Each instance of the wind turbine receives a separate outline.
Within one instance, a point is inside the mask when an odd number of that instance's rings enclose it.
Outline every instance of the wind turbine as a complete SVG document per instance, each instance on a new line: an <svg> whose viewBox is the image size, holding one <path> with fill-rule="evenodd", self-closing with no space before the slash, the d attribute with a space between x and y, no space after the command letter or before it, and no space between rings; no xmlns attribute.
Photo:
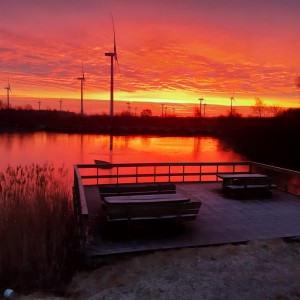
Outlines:
<svg viewBox="0 0 300 300"><path fill-rule="evenodd" d="M76 79L80 80L81 84L81 115L83 115L83 89L85 80L85 76L82 62L81 61L82 71L82 77L79 77Z"/></svg>
<svg viewBox="0 0 300 300"><path fill-rule="evenodd" d="M114 48L113 52L109 52L105 53L105 56L109 56L111 59L111 77L110 96L110 117L113 117L114 113L114 103L113 105L114 97L114 60L115 60L119 69L118 57L117 59L116 41L116 37L115 33L114 20L112 15L112 19L114 38Z"/></svg>
<svg viewBox="0 0 300 300"><path fill-rule="evenodd" d="M10 101L9 103L10 99L10 95L11 89L9 79L8 80L8 84L5 88L7 91L7 107L9 110L10 106Z"/></svg>
<svg viewBox="0 0 300 300"><path fill-rule="evenodd" d="M234 93L233 91L231 98L230 96L230 100L231 104L230 114L231 118L233 115L233 102L235 102Z"/></svg>
<svg viewBox="0 0 300 300"><path fill-rule="evenodd" d="M202 91L201 94L201 98L197 99L200 101L200 119L202 116L202 103L204 100L204 98L202 96Z"/></svg>

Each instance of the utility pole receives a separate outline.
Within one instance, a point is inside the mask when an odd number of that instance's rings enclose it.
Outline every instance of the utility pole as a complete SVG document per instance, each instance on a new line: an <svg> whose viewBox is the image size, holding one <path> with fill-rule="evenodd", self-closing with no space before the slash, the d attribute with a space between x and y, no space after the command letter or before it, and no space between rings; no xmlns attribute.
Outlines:
<svg viewBox="0 0 300 300"><path fill-rule="evenodd" d="M162 108L162 112L161 116L164 117L164 105L166 104L163 103L161 104Z"/></svg>
<svg viewBox="0 0 300 300"><path fill-rule="evenodd" d="M128 114L131 115L131 107L130 102L127 102L127 107L128 105L127 110L128 108Z"/></svg>

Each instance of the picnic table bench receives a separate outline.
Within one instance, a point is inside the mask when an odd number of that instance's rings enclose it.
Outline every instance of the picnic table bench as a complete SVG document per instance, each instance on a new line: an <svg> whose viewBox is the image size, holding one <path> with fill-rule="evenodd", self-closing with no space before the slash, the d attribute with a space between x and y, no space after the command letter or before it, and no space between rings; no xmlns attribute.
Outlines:
<svg viewBox="0 0 300 300"><path fill-rule="evenodd" d="M196 219L201 205L201 201L195 202L191 202L189 198L183 195L177 194L150 194L146 195L107 196L103 198L104 204L108 222L109 221L157 220L156 219L162 220L171 219L178 221L187 221Z"/></svg>
<svg viewBox="0 0 300 300"><path fill-rule="evenodd" d="M252 195L269 197L272 196L270 189L276 188L276 185L272 183L271 178L266 175L262 174L257 174L251 173L247 174L231 173L222 173L216 175L223 180L222 187L223 192L228 195L235 196L248 196Z"/></svg>
<svg viewBox="0 0 300 300"><path fill-rule="evenodd" d="M100 197L103 202L104 198L104 197L111 196L120 196L133 195L156 194L175 194L176 192L176 185L172 183L144 183L140 184L121 184L117 185L113 184L101 185L99 187Z"/></svg>

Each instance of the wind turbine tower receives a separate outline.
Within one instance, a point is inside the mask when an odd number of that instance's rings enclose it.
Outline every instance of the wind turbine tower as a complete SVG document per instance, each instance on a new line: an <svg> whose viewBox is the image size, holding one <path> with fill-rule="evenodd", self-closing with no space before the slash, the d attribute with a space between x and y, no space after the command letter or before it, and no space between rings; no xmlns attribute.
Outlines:
<svg viewBox="0 0 300 300"><path fill-rule="evenodd" d="M7 109L11 108L10 107L10 95L11 89L9 79L8 80L8 84L5 88L7 91Z"/></svg>
<svg viewBox="0 0 300 300"><path fill-rule="evenodd" d="M79 77L76 79L80 80L81 84L81 108L80 112L82 116L83 114L83 90L85 79L84 68L83 70L83 65L81 62L82 70L82 77Z"/></svg>
<svg viewBox="0 0 300 300"><path fill-rule="evenodd" d="M202 103L204 100L203 96L202 98L202 92L201 94L201 98L197 99L200 101L200 119L202 116Z"/></svg>
<svg viewBox="0 0 300 300"><path fill-rule="evenodd" d="M116 39L114 23L113 16L112 17L113 28L114 38L114 48L113 52L109 52L105 53L105 56L109 56L111 59L111 77L110 96L110 117L113 117L114 113L114 102L113 104L114 98L114 60L115 60L119 69L119 65L117 56L116 43Z"/></svg>
<svg viewBox="0 0 300 300"><path fill-rule="evenodd" d="M233 114L233 102L235 102L234 95L234 91L232 95L230 98L231 107L230 111L230 115L232 118Z"/></svg>

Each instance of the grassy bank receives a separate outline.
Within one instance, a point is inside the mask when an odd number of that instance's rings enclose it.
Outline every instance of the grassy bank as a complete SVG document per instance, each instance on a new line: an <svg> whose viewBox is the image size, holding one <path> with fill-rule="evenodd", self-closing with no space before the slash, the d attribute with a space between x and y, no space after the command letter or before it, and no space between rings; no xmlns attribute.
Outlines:
<svg viewBox="0 0 300 300"><path fill-rule="evenodd" d="M75 249L76 237L74 236L75 228L71 198L70 184L66 180L66 170L62 168L55 170L51 164L20 166L15 168L9 167L4 171L0 173L0 239L1 243L0 260L0 289L11 288L21 291L43 290L60 291L71 276L78 260Z"/></svg>

